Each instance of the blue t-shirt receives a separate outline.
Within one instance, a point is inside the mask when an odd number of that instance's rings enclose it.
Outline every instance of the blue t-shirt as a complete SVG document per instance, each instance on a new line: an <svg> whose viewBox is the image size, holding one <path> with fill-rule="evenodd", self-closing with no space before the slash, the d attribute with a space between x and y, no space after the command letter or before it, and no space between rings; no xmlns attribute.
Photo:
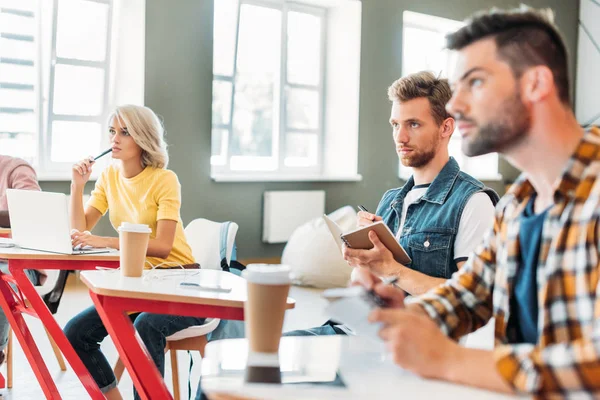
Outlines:
<svg viewBox="0 0 600 400"><path fill-rule="evenodd" d="M535 214L534 207L536 196L534 193L521 216L519 237L520 245L520 265L515 277L514 290L511 300L511 309L508 327L516 333L517 343L526 343L537 344L538 338L538 299L537 276L538 262L544 222L549 208L538 214Z"/></svg>

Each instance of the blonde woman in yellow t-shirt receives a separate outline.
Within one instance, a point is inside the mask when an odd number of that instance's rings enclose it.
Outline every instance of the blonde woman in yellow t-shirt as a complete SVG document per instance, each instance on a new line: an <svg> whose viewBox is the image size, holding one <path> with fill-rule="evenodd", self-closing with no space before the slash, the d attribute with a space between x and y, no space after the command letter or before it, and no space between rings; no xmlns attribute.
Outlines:
<svg viewBox="0 0 600 400"><path fill-rule="evenodd" d="M89 233L106 212L110 210L110 222L115 229L123 222L147 224L152 230L147 251L147 266L182 266L186 268L198 268L194 261L191 249L186 240L180 215L181 197L180 184L175 173L167 169L168 157L162 124L154 112L146 107L129 105L118 107L109 119L109 132L114 162L103 171L84 209L82 199L83 189L91 174L94 162L90 157L73 165L72 174L70 209L73 245L120 248L118 237L103 237ZM91 307L71 319L64 330L66 335L107 399L122 399L110 364L100 350L100 344L108 334L95 308ZM164 350L167 337L187 327L204 324L204 319L200 318L144 313L131 314L134 325L161 373L164 374Z"/></svg>

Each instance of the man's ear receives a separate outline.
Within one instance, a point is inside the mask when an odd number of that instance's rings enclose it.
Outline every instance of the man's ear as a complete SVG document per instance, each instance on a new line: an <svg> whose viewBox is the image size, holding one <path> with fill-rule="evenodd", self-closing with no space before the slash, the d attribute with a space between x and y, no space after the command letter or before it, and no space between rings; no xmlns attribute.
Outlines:
<svg viewBox="0 0 600 400"><path fill-rule="evenodd" d="M451 136L455 129L455 119L450 117L445 119L440 127L441 133L441 137L444 138L448 138Z"/></svg>
<svg viewBox="0 0 600 400"><path fill-rule="evenodd" d="M553 74L551 70L546 66L536 66L528 69L521 75L521 89L522 99L524 102L535 103L545 99L552 93L556 91Z"/></svg>

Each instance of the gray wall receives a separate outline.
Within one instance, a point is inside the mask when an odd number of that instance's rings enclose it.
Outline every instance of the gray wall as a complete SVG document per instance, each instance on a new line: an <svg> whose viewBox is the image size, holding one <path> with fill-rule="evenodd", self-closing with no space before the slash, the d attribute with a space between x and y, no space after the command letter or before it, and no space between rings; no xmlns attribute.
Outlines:
<svg viewBox="0 0 600 400"><path fill-rule="evenodd" d="M164 118L170 146L171 168L177 173L181 182L183 198L182 216L185 223L200 216L219 221L232 220L240 225L237 242L239 258L276 257L281 255L283 245L270 245L262 243L262 195L265 190L326 190L326 212L348 204L362 204L371 210L375 209L383 192L402 183L397 177L397 160L388 123L390 105L386 97L386 88L401 75L402 59L402 12L408 10L461 20L478 9L495 6L515 6L519 1L478 0L362 0L362 39L360 101L359 173L363 175L363 181L351 183L215 183L210 178L212 75L212 0L147 0L146 13L146 104ZM557 23L563 32L571 53L576 51L579 0L527 0L528 5L535 7L551 7L557 12ZM43 183L44 190L68 190L68 183ZM516 172L503 163L500 169L509 179L515 178ZM488 184L503 194L504 183L496 182ZM101 233L107 233L107 223L98 227ZM574 71L574 57L571 57L571 71Z"/></svg>

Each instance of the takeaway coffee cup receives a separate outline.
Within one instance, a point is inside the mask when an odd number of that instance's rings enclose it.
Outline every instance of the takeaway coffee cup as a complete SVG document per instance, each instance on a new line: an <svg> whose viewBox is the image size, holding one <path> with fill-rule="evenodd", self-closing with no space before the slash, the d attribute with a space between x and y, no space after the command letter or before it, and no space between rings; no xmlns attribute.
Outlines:
<svg viewBox="0 0 600 400"><path fill-rule="evenodd" d="M249 343L249 349L246 376L246 382L281 383L278 353L282 331L285 311L290 285L290 266L281 265L251 264L243 271L242 275L247 281L248 298L245 304L246 337Z"/></svg>
<svg viewBox="0 0 600 400"><path fill-rule="evenodd" d="M141 277L143 272L147 249L151 231L148 225L144 224L136 224L123 222L118 229L119 234L120 254L120 268L122 276L131 277Z"/></svg>

